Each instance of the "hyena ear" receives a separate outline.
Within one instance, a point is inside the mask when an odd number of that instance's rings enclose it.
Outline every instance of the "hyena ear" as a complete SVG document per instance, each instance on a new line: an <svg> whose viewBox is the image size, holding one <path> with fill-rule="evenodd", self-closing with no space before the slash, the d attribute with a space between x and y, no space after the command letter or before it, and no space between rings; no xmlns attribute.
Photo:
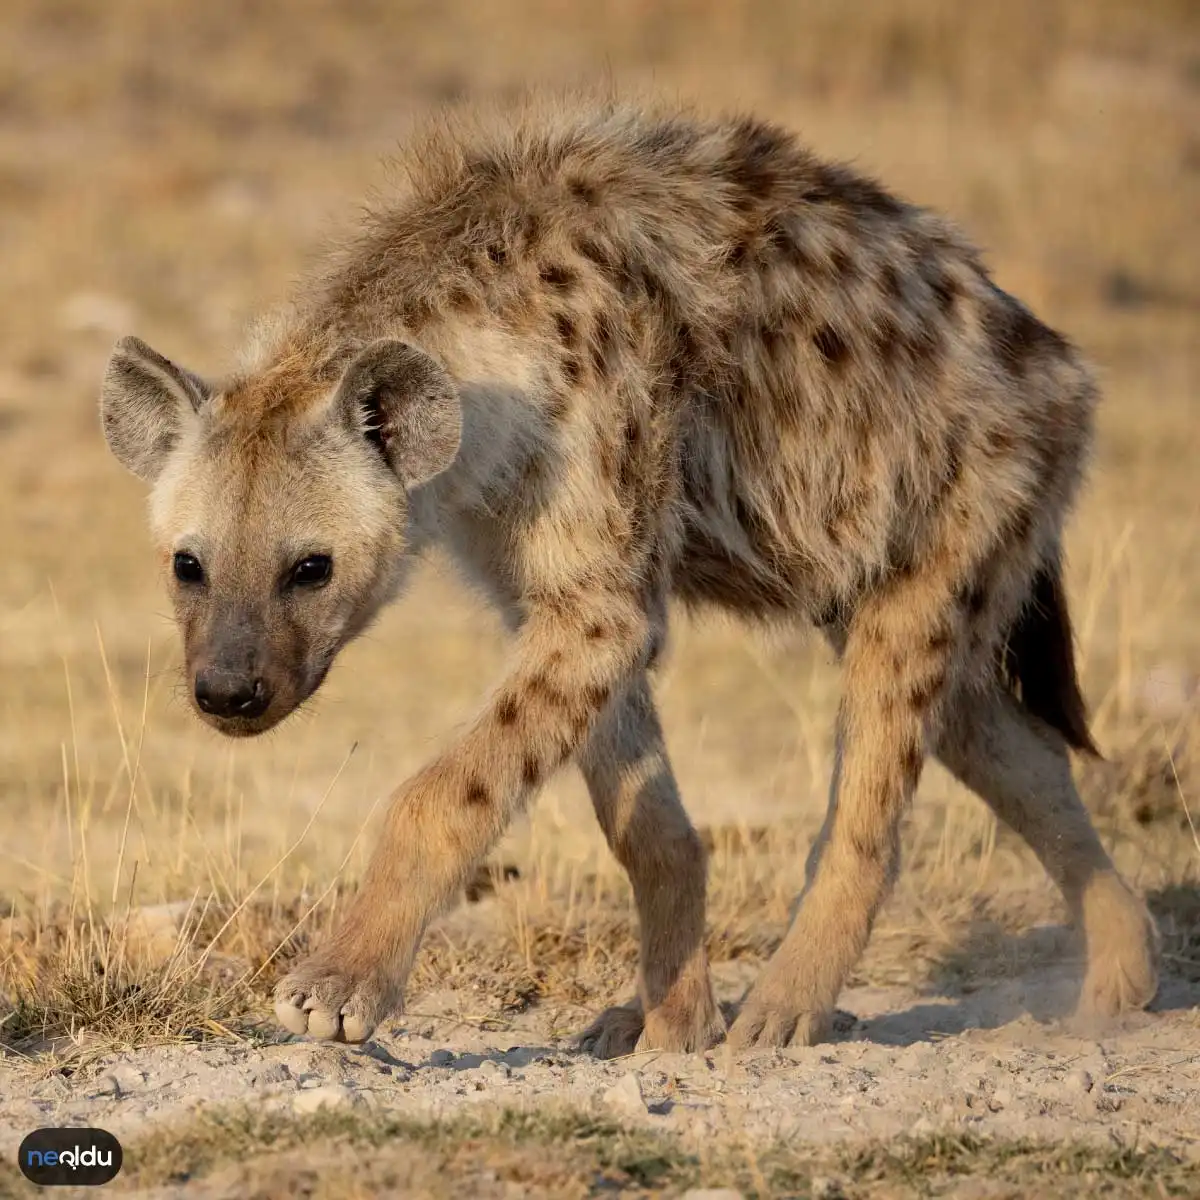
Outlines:
<svg viewBox="0 0 1200 1200"><path fill-rule="evenodd" d="M160 355L136 337L128 336L117 343L110 357L101 388L100 408L105 437L112 452L125 467L146 482L153 482L187 422L193 419L210 394L207 385L197 377Z"/></svg>
<svg viewBox="0 0 1200 1200"><path fill-rule="evenodd" d="M448 372L428 354L400 340L380 340L366 347L348 366L338 386L333 406L350 426L378 446L385 459L407 489L413 489L449 468L458 453L462 435L462 412L458 392Z"/></svg>

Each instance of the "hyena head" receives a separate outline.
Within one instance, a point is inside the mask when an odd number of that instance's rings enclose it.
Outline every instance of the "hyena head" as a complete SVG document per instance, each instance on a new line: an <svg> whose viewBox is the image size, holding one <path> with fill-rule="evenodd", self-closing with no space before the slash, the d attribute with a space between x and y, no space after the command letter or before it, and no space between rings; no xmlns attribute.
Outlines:
<svg viewBox="0 0 1200 1200"><path fill-rule="evenodd" d="M401 586L408 558L409 494L452 464L462 435L458 392L440 364L405 341L384 340L368 345L328 382L290 359L220 390L165 359L136 338L125 338L115 346L102 387L101 414L108 445L121 463L151 485L151 524L169 582L184 646L189 690L202 719L226 734L255 735L275 725L317 690L339 649L363 629Z"/></svg>

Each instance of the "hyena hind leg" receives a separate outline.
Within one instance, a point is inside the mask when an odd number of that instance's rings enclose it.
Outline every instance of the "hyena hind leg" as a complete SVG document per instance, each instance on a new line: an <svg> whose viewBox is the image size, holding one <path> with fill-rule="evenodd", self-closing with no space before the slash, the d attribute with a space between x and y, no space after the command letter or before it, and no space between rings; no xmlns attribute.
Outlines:
<svg viewBox="0 0 1200 1200"><path fill-rule="evenodd" d="M600 719L578 759L601 827L613 852L627 872L634 891L642 937L637 1001L605 1011L581 1036L581 1045L600 1058L617 1057L637 1049L702 1052L724 1035L724 1023L713 997L704 945L706 874L705 851L681 804L647 678L643 673Z"/></svg>
<svg viewBox="0 0 1200 1200"><path fill-rule="evenodd" d="M950 707L955 716L944 728L937 751L938 757L959 780L978 794L998 816L1028 844L1062 892L1075 924L1082 929L1086 944L1087 970L1078 1006L1082 1015L1111 1016L1148 1005L1157 991L1157 930L1144 904L1125 884L1103 847L1073 781L1066 745L1060 733L1025 711L1011 694L997 685L986 691L961 697Z"/></svg>
<svg viewBox="0 0 1200 1200"><path fill-rule="evenodd" d="M847 632L843 657L844 693L838 716L837 747L828 815L808 863L808 882L789 931L747 998L728 1036L731 1048L814 1043L827 1035L837 995L866 945L876 915L899 867L899 823L913 796L923 763L925 727L936 719L962 625L951 587L939 576L902 579L864 602Z"/></svg>

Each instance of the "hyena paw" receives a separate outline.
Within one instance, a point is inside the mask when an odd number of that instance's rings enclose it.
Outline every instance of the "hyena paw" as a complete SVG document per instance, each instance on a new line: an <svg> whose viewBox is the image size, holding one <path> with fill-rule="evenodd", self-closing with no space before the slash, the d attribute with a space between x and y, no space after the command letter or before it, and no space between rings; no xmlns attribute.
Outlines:
<svg viewBox="0 0 1200 1200"><path fill-rule="evenodd" d="M645 1014L640 998L623 1005L607 1009L579 1036L578 1043L580 1048L601 1059L620 1057L634 1052L655 1051L693 1053L707 1050L721 1040L725 1033L725 1022L707 987L697 1001L686 1007L666 1003Z"/></svg>
<svg viewBox="0 0 1200 1200"><path fill-rule="evenodd" d="M641 1004L635 1000L627 1004L606 1009L578 1036L577 1043L579 1048L599 1059L618 1058L632 1053L637 1047L645 1025Z"/></svg>
<svg viewBox="0 0 1200 1200"><path fill-rule="evenodd" d="M832 1031L832 1009L798 1010L793 1003L753 991L743 1005L729 1032L727 1045L735 1052L757 1048L793 1046L798 1047L812 1046L828 1039Z"/></svg>
<svg viewBox="0 0 1200 1200"><path fill-rule="evenodd" d="M334 958L318 955L303 962L276 986L274 1010L278 1022L291 1033L326 1040L357 1043L366 1041L383 1018L398 1008L402 998L402 990L377 974L364 974L341 967Z"/></svg>
<svg viewBox="0 0 1200 1200"><path fill-rule="evenodd" d="M725 1022L710 992L706 991L702 998L685 1010L668 1003L652 1010L646 1015L644 1027L635 1047L637 1051L650 1050L683 1053L703 1052L715 1045L724 1038L726 1031Z"/></svg>
<svg viewBox="0 0 1200 1200"><path fill-rule="evenodd" d="M1078 1015L1087 1018L1108 1018L1144 1008L1153 1000L1158 988L1159 937L1153 919L1140 900L1123 887L1103 914L1103 921L1093 918L1089 925L1088 967L1078 1005Z"/></svg>

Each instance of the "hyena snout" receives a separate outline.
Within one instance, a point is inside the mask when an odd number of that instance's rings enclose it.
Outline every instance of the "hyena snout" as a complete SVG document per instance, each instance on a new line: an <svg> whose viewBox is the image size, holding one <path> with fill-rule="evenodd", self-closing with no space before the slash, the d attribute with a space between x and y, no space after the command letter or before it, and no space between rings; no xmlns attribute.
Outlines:
<svg viewBox="0 0 1200 1200"><path fill-rule="evenodd" d="M261 717L269 707L273 696L264 678L251 674L219 668L200 669L195 675L194 694L196 705L204 714L222 719L237 718L250 721Z"/></svg>

